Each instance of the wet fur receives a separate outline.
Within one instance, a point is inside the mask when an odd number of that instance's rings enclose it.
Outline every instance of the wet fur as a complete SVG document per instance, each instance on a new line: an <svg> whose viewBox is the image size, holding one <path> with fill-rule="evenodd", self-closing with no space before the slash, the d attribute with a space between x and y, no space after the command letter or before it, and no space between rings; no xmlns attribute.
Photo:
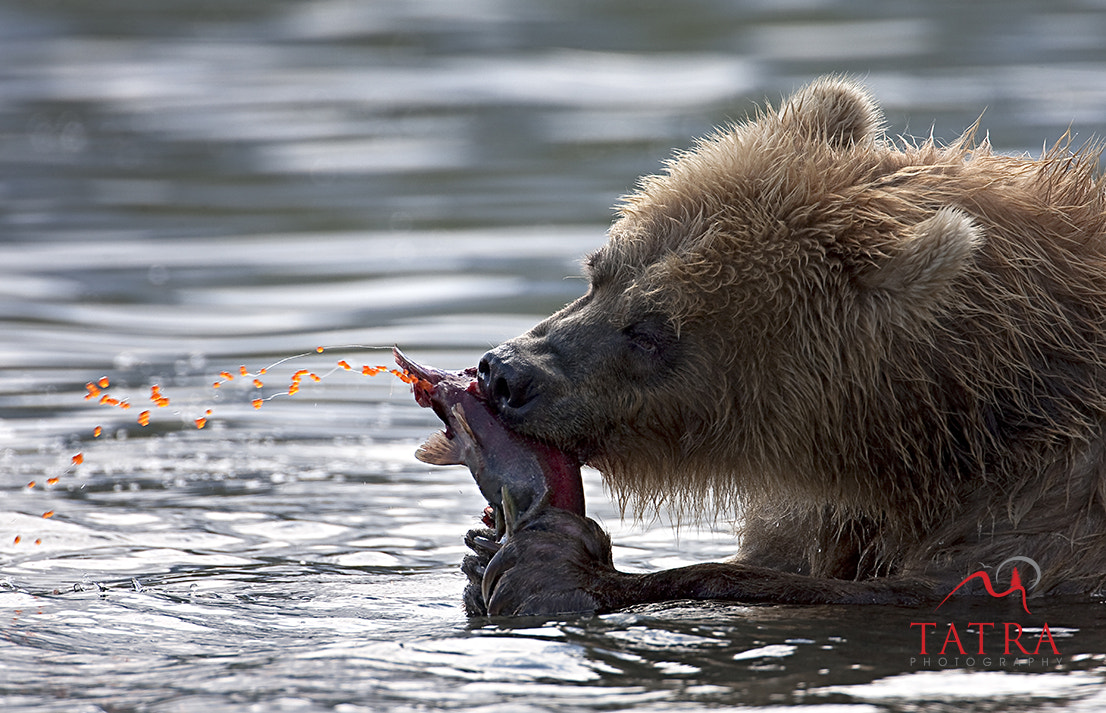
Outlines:
<svg viewBox="0 0 1106 713"><path fill-rule="evenodd" d="M891 140L882 135L882 116L865 90L849 80L827 77L742 125L731 126L676 157L623 202L607 244L587 261L594 295L611 314L661 314L679 337L680 356L661 379L637 381L611 368L575 383L579 412L558 414L558 425L535 422L533 434L584 450L616 493L645 508L741 510L746 520L741 561L821 576L858 579L890 574L939 575L950 580L1013 555L1031 556L1045 568L1044 589L1086 591L1101 587L1106 558L1106 209L1096 147L1072 152L1064 140L1038 159L997 155L971 131L949 146ZM571 305L537 330L552 333L579 315Z"/></svg>

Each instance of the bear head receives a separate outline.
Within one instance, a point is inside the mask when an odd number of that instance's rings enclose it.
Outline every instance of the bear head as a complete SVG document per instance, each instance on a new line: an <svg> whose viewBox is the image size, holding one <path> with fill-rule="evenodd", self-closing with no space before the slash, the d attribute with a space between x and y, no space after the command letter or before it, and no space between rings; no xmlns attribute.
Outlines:
<svg viewBox="0 0 1106 713"><path fill-rule="evenodd" d="M576 454L602 471L615 492L647 505L729 508L758 494L810 502L890 508L889 494L903 488L873 472L895 459L948 458L948 453L908 453L916 444L891 429L932 429L926 414L950 407L932 402L926 387L889 389L889 382L933 379L929 365L902 362L931 360L936 331L959 295L956 285L970 272L985 235L974 219L956 206L956 189L915 190L912 165L921 160L927 171L955 172L964 159L964 148L903 153L883 139L881 113L863 88L846 79L828 78L812 84L745 123L726 128L672 159L662 174L643 178L636 192L624 199L605 245L587 258L588 293L527 332L487 353L479 366L483 389L510 427Z"/></svg>

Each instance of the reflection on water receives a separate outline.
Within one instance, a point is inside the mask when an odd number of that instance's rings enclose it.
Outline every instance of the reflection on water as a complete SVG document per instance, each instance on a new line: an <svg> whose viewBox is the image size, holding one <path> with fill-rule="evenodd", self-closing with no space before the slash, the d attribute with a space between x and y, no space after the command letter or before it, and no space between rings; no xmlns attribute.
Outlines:
<svg viewBox="0 0 1106 713"><path fill-rule="evenodd" d="M0 705L6 710L688 710L803 705L822 711L1100 709L1106 643L1099 606L1053 602L1040 615L1056 633L1061 659L921 659L912 610L668 605L573 621L466 622L460 610L462 538L483 507L467 471L423 467L411 452L436 425L394 378L365 378L335 365L384 363L394 342L427 363L460 368L583 291L577 260L600 243L612 203L674 148L825 71L862 74L885 105L892 132L953 138L986 109L984 124L999 151L1035 151L1072 128L1078 144L1103 130L1106 107L1106 14L1097 2L1026 3L632 2L296 2L178 3L124 0L96 6L70 2L0 4L0 599ZM727 521L624 523L592 471L587 473L589 508L613 532L619 566L640 571L724 557L734 549ZM105 375L128 411L87 402L84 384ZM274 365L260 390L242 378L213 389L219 372ZM300 367L326 376L294 396L250 404L283 390ZM1001 621L1008 611L965 612L966 621ZM147 401L155 382L172 401L162 410ZM135 421L145 407L154 410L149 427Z"/></svg>

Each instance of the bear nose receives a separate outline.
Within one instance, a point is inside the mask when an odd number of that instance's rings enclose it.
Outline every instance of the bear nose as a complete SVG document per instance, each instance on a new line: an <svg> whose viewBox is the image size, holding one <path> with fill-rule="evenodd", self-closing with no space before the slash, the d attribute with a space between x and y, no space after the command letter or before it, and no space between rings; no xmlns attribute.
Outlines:
<svg viewBox="0 0 1106 713"><path fill-rule="evenodd" d="M501 413L519 409L531 401L534 395L532 375L525 369L519 367L501 351L503 347L485 353L478 366L478 379L482 392L496 410Z"/></svg>

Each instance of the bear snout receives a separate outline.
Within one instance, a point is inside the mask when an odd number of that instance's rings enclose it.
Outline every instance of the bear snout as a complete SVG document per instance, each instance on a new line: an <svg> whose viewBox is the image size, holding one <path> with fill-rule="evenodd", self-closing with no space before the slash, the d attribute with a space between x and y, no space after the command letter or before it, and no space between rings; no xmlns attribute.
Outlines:
<svg viewBox="0 0 1106 713"><path fill-rule="evenodd" d="M533 367L525 362L508 342L486 353L481 359L478 366L478 380L481 390L495 411L509 420L521 416L523 410L535 400L539 392L535 382Z"/></svg>

